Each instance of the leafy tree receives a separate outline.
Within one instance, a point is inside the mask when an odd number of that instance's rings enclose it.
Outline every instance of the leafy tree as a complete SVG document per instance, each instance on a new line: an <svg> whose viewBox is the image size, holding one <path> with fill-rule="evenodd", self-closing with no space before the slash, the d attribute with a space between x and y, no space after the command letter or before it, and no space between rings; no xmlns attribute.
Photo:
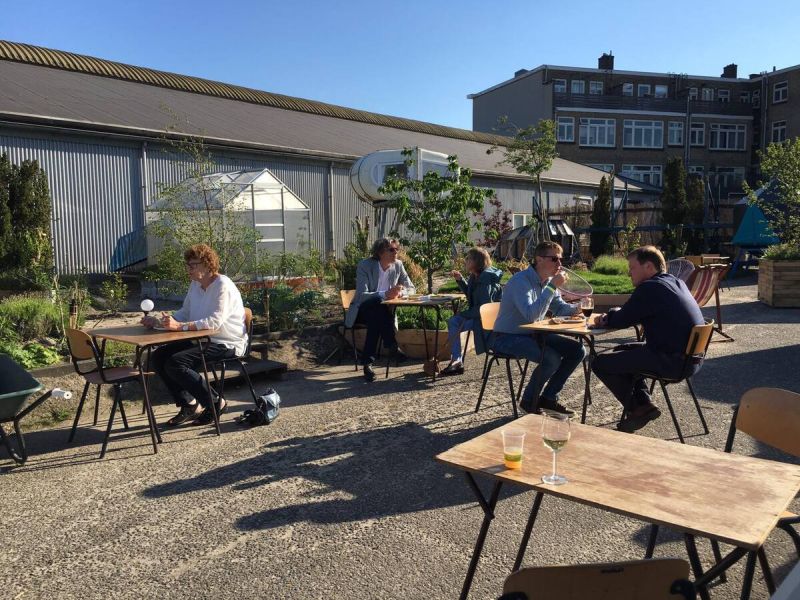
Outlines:
<svg viewBox="0 0 800 600"><path fill-rule="evenodd" d="M488 215L484 209L477 214L482 221L482 228L483 238L477 245L492 249L506 233L512 230L512 211L508 209L504 209L501 201L496 196L489 199L489 205L494 208Z"/></svg>
<svg viewBox="0 0 800 600"><path fill-rule="evenodd" d="M433 171L426 172L421 180L407 179L392 171L379 191L392 199L389 205L397 210L398 221L411 233L410 237L399 237L413 260L426 270L428 289L433 290L433 273L441 269L450 262L455 246L469 244L471 229L480 229L480 223L472 219L484 206L485 200L495 195L493 190L474 187L470 183L472 174L470 169L460 167L455 156L449 156L447 176L443 176ZM414 162L411 149L406 148L403 152L408 173Z"/></svg>
<svg viewBox="0 0 800 600"><path fill-rule="evenodd" d="M502 148L503 160L496 164L512 166L516 172L530 177L536 185L538 191L537 196L541 204L543 196L541 181L542 174L551 168L553 161L558 155L556 147L556 126L554 120L540 120L538 124L521 129L508 122L507 117L500 118L500 127L514 131L513 138ZM500 149L499 145L494 145L486 152L490 154ZM544 228L545 236L549 236L548 228ZM536 211L532 208L532 216L537 217ZM543 215L546 220L548 215Z"/></svg>
<svg viewBox="0 0 800 600"><path fill-rule="evenodd" d="M689 210L686 191L686 174L681 157L669 158L664 173L664 187L661 197L663 223L668 227L664 232L662 240L662 245L670 255L681 254L685 251L685 244L683 240L683 225L686 221Z"/></svg>
<svg viewBox="0 0 800 600"><path fill-rule="evenodd" d="M743 186L751 202L757 204L765 214L775 235L781 240L782 244L790 254L800 251L800 137L785 142L769 144L765 152L758 152L763 180L758 182L759 187L771 186L777 192L778 202L771 201L764 197L757 198L754 191L745 182Z"/></svg>
<svg viewBox="0 0 800 600"><path fill-rule="evenodd" d="M609 180L604 175L601 179L596 200L593 205L591 218L592 224L592 228L606 229L611 227L611 209L612 207L611 184ZM590 234L590 251L593 257L597 258L602 255L611 255L613 252L613 239L609 231L592 231Z"/></svg>
<svg viewBox="0 0 800 600"><path fill-rule="evenodd" d="M10 199L10 187L13 175L12 165L5 153L0 156L0 262L3 266L7 265L6 258L7 253L11 250L13 225L11 213L9 205Z"/></svg>
<svg viewBox="0 0 800 600"><path fill-rule="evenodd" d="M206 176L216 170L213 158L201 138L185 138L177 142L170 142L169 152L178 160L188 162L187 178L176 185L169 186L159 185L159 201L155 212L156 218L147 225L149 235L159 240L161 245L156 254L158 263L168 278L177 281L183 286L188 281L183 262L183 253L187 247L200 243L206 243L217 252L220 258L221 271L231 277L241 273L254 270L255 248L260 235L253 225L250 214L234 205L241 188L237 186L228 186L215 179Z"/></svg>

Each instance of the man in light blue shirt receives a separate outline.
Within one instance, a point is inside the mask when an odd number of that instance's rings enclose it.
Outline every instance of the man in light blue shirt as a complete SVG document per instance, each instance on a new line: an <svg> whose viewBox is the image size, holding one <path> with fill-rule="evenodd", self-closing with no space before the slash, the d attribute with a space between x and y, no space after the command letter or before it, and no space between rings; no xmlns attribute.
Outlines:
<svg viewBox="0 0 800 600"><path fill-rule="evenodd" d="M567 278L561 269L562 249L556 242L545 241L538 244L534 251L533 263L525 270L517 273L510 279L504 290L498 316L495 323L493 347L495 351L538 363L524 392L520 404L521 408L527 412L539 412L543 409L568 414L573 413L558 402L558 396L570 375L584 359L585 351L581 341L553 334L547 335L544 353L536 337L520 326L543 319L549 309L555 316L572 316L580 313L580 306L571 305L564 301L557 289Z"/></svg>

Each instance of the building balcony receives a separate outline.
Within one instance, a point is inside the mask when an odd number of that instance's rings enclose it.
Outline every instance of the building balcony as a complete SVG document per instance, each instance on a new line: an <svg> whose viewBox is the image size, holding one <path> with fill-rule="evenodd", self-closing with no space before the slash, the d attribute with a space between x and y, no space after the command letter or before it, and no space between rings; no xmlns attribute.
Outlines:
<svg viewBox="0 0 800 600"><path fill-rule="evenodd" d="M553 93L553 104L555 108L579 108L587 111L612 109L620 112L631 111L642 111L686 114L687 108L687 99L634 97L605 95L578 95ZM691 114L706 114L732 116L753 116L754 112L752 105L747 103L691 100L688 103Z"/></svg>

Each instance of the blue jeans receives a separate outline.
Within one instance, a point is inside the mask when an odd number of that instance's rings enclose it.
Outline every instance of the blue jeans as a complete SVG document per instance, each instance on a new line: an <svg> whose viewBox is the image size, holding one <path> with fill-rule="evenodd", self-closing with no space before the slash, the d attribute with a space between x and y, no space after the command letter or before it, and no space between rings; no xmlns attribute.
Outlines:
<svg viewBox="0 0 800 600"><path fill-rule="evenodd" d="M544 355L536 337L526 334L496 334L492 346L495 351L538 363L522 396L522 403L537 403L540 397L556 402L559 394L569 377L585 357L585 350L580 340L552 334L547 334Z"/></svg>
<svg viewBox="0 0 800 600"><path fill-rule="evenodd" d="M448 319L448 336L451 346L451 360L455 362L461 362L463 358L460 333L464 331L468 331L472 329L473 324L473 320L457 314Z"/></svg>

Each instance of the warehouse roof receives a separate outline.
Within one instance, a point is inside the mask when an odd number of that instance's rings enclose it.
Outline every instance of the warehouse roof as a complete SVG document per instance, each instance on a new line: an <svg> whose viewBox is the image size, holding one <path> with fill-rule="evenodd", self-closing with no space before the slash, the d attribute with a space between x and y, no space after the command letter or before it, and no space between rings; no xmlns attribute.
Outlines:
<svg viewBox="0 0 800 600"><path fill-rule="evenodd" d="M481 175L519 177L510 167L496 165L502 155L486 153L493 144L508 141L503 137L363 111L186 76L143 68L81 55L0 40L0 119L9 122L42 124L93 131L162 137L168 129L174 134L200 135L208 142L237 147L350 160L381 149L393 149L416 146L458 156L461 164ZM563 159L557 159L542 179L547 182L596 187L603 172ZM631 191L654 191L650 186L628 183ZM615 187L624 187L623 181L618 179Z"/></svg>

